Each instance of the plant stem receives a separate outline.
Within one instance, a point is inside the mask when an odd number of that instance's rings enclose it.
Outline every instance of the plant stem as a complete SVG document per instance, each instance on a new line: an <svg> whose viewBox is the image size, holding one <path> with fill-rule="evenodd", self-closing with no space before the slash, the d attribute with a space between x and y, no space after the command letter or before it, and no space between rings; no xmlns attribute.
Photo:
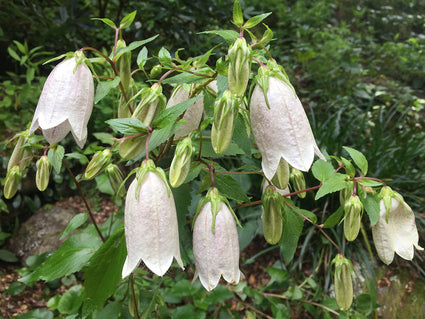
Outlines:
<svg viewBox="0 0 425 319"><path fill-rule="evenodd" d="M100 231L96 222L92 211L86 199L78 181L76 180L75 175L74 175L64 159L62 159L62 161L65 167L69 173L74 182L81 197L88 211L91 221L92 221L97 232L103 243L104 241L105 243L105 239Z"/></svg>
<svg viewBox="0 0 425 319"><path fill-rule="evenodd" d="M133 302L134 308L136 315L137 319L140 319L139 311L138 306L138 304L135 297L134 282L134 277L132 272L130 276L130 281L132 296L132 301L130 302Z"/></svg>

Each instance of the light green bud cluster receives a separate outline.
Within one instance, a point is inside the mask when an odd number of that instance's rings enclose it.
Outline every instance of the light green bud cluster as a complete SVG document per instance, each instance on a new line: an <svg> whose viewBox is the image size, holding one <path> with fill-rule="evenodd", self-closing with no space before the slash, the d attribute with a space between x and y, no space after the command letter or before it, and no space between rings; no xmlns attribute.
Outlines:
<svg viewBox="0 0 425 319"><path fill-rule="evenodd" d="M340 310L345 311L349 310L351 306L353 298L353 288L352 279L353 267L351 261L346 258L341 254L339 254L333 259L332 263L335 264L334 280L335 294L337 304Z"/></svg>
<svg viewBox="0 0 425 319"><path fill-rule="evenodd" d="M194 149L192 145L192 141L190 137L187 137L180 141L177 146L170 168L169 178L171 186L175 188L179 187L183 183L187 176L189 172L192 158L194 153Z"/></svg>
<svg viewBox="0 0 425 319"><path fill-rule="evenodd" d="M361 225L361 221L363 210L363 205L360 200L360 198L356 195L352 195L346 202L344 206L345 217L344 218L344 232L345 238L349 241L354 241L357 237L360 230Z"/></svg>
<svg viewBox="0 0 425 319"><path fill-rule="evenodd" d="M125 188L120 186L123 182L123 175L121 171L117 165L110 163L105 169L106 175L107 175L110 182L112 188L117 196L124 196L125 192Z"/></svg>
<svg viewBox="0 0 425 319"><path fill-rule="evenodd" d="M289 182L290 175L289 166L287 162L282 158L281 158L278 166L276 172L271 181L273 185L282 190L286 188L288 186Z"/></svg>
<svg viewBox="0 0 425 319"><path fill-rule="evenodd" d="M43 155L36 163L36 184L37 188L41 191L44 191L47 187L49 183L50 176L52 169L52 165L48 157L49 156Z"/></svg>
<svg viewBox="0 0 425 319"><path fill-rule="evenodd" d="M269 244L273 245L279 242L282 235L283 225L283 221L281 213L282 201L282 197L275 188L276 187L270 185L265 188L261 199L263 207L262 218L262 226L264 237Z"/></svg>
<svg viewBox="0 0 425 319"><path fill-rule="evenodd" d="M16 193L18 189L18 187L23 175L21 170L20 169L19 165L16 165L9 170L7 172L4 188L4 196L7 200L8 199L12 198Z"/></svg>
<svg viewBox="0 0 425 319"><path fill-rule="evenodd" d="M245 38L238 38L235 42L230 48L228 52L229 63L228 74L228 80L229 90L234 94L240 97L244 95L246 90L250 75L251 64L252 56L252 51L251 47L247 44Z"/></svg>
<svg viewBox="0 0 425 319"><path fill-rule="evenodd" d="M293 168L292 169L290 176L290 177L294 191L296 192L302 190L304 190L306 187L305 179L303 174L300 170ZM305 198L306 196L306 192L296 194L301 198Z"/></svg>
<svg viewBox="0 0 425 319"><path fill-rule="evenodd" d="M91 179L97 176L102 173L111 160L112 154L111 150L107 149L104 149L106 150L96 152L92 159L89 163L86 169L85 174L85 178L87 179Z"/></svg>
<svg viewBox="0 0 425 319"><path fill-rule="evenodd" d="M226 90L221 98L217 100L215 105L213 122L211 134L211 138L212 144L214 151L218 154L223 154L228 147L231 141L233 136L234 126L235 120L238 114L238 110L240 102L240 99L236 96L232 94L229 90Z"/></svg>

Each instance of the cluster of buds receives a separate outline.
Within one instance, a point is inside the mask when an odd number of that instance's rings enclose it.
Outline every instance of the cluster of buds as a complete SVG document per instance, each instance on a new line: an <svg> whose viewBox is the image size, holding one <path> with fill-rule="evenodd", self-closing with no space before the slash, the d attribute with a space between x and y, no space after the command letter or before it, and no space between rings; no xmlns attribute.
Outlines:
<svg viewBox="0 0 425 319"><path fill-rule="evenodd" d="M198 275L202 284L209 292L215 288L219 282L221 275L228 282L232 284L236 284L240 281L239 258L239 248L238 235L235 222L236 218L226 199L220 195L216 188L211 188L206 196L198 203L197 210L194 220L193 233L193 252L196 269L195 279Z"/></svg>
<svg viewBox="0 0 425 319"><path fill-rule="evenodd" d="M394 253L407 260L412 260L414 255L414 247L418 250L424 250L418 244L419 238L415 220L415 216L412 210L404 200L402 196L387 186L381 189L380 195L380 216L378 221L372 228L373 240L379 257L385 264L389 265L394 260Z"/></svg>
<svg viewBox="0 0 425 319"><path fill-rule="evenodd" d="M344 232L345 238L349 241L354 241L357 237L360 230L361 225L361 221L363 213L363 205L360 199L357 195L353 195L345 202L344 207L345 216L344 219Z"/></svg>
<svg viewBox="0 0 425 319"><path fill-rule="evenodd" d="M338 254L331 263L335 265L334 280L334 285L336 301L338 306L340 310L345 311L349 310L351 306L353 299L353 290L352 275L354 270L351 261L343 256L342 254Z"/></svg>

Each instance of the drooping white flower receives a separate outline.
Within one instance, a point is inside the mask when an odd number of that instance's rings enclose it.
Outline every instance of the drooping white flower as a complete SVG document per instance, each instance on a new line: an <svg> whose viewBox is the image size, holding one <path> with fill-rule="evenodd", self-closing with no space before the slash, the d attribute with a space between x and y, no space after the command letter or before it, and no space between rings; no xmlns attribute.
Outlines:
<svg viewBox="0 0 425 319"><path fill-rule="evenodd" d="M77 67L77 59L81 58L82 53L77 52L75 57L65 60L57 65L49 75L44 85L30 128L30 133L33 133L36 129L40 127L46 140L51 144L58 143L71 131L79 147L83 147L87 138L87 125L93 108L94 92L94 88L92 74L90 70L84 62L80 63Z"/></svg>
<svg viewBox="0 0 425 319"><path fill-rule="evenodd" d="M193 251L196 270L195 279L198 275L202 284L208 291L213 290L217 285L221 276L228 282L232 284L236 284L240 281L239 258L239 245L235 219L229 208L224 202L217 198L207 201L203 204L195 221L193 231ZM215 188L212 190L218 194Z"/></svg>
<svg viewBox="0 0 425 319"><path fill-rule="evenodd" d="M319 157L324 158L317 146L307 117L303 107L293 88L284 81L279 76L268 75L266 70L259 73L264 79L255 86L251 99L250 108L251 123L254 136L258 147L262 155L262 167L265 175L268 179L272 179L282 158L295 168L304 171L308 171L312 164L315 152Z"/></svg>
<svg viewBox="0 0 425 319"><path fill-rule="evenodd" d="M383 198L380 202L380 216L378 221L372 228L373 240L379 257L385 264L389 265L394 260L394 253L407 260L412 260L414 255L414 247L418 250L423 250L423 248L418 245L419 236L416 226L414 213L410 207L404 201L401 195L397 194L388 198ZM387 216L387 208L385 204L386 199L389 210Z"/></svg>
<svg viewBox="0 0 425 319"><path fill-rule="evenodd" d="M142 163L142 167L136 178L131 184L127 193L125 209L125 232L127 248L127 257L122 272L122 278L127 276L143 261L148 268L158 276L164 275L171 265L174 257L183 269L183 264L180 255L178 227L176 209L173 196L165 180L165 175L161 169L155 167L152 161Z"/></svg>

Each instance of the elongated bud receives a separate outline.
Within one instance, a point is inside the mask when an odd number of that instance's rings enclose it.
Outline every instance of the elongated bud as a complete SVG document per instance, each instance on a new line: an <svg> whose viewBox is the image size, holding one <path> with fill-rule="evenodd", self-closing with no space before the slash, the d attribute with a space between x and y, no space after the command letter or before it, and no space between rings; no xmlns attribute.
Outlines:
<svg viewBox="0 0 425 319"><path fill-rule="evenodd" d="M150 77L150 78L154 79L158 77L159 77L159 76L162 72L162 66L159 64L155 65L151 70L149 75Z"/></svg>
<svg viewBox="0 0 425 319"><path fill-rule="evenodd" d="M12 198L16 193L18 189L19 184L22 178L22 173L18 165L17 165L8 170L6 177L4 189L4 196L7 200L8 199Z"/></svg>
<svg viewBox="0 0 425 319"><path fill-rule="evenodd" d="M48 157L49 156L43 155L36 163L36 169L37 167L36 176L36 184L37 188L41 191L44 191L47 187L49 183L50 176L52 168L52 165Z"/></svg>
<svg viewBox="0 0 425 319"><path fill-rule="evenodd" d="M124 186L120 188L120 187L123 181L123 175L119 167L115 164L109 164L105 169L105 171L107 175L110 182L112 188L117 196L124 196L125 192Z"/></svg>
<svg viewBox="0 0 425 319"><path fill-rule="evenodd" d="M169 177L170 183L172 187L176 188L182 184L186 178L189 172L190 166L194 151L192 144L191 138L187 137L179 142L176 148L173 160L171 164Z"/></svg>
<svg viewBox="0 0 425 319"><path fill-rule="evenodd" d="M357 195L352 195L346 202L344 206L345 217L344 220L344 232L345 238L349 241L353 241L357 238L361 225L361 221L363 210L363 205L360 199Z"/></svg>
<svg viewBox="0 0 425 319"><path fill-rule="evenodd" d="M124 95L121 94L118 105L118 118L127 118L131 117L130 107L132 111L133 110L135 109L135 100L132 101L128 103L127 102L124 96ZM133 97L135 89L134 85L134 81L135 80L131 79L130 86L126 91L126 95L129 101L132 97Z"/></svg>
<svg viewBox="0 0 425 319"><path fill-rule="evenodd" d="M306 187L305 179L303 173L297 169L293 168L292 169L290 177L293 187L293 188L295 192L298 191L305 189ZM301 198L305 198L306 194L306 192L296 194Z"/></svg>
<svg viewBox="0 0 425 319"><path fill-rule="evenodd" d="M335 265L334 282L336 302L340 310L345 311L349 310L351 306L353 298L353 288L352 279L353 267L351 261L346 258L341 254L338 254L332 261Z"/></svg>
<svg viewBox="0 0 425 319"><path fill-rule="evenodd" d="M251 66L252 50L250 46L246 42L245 38L238 38L235 42L230 48L228 52L229 63L228 74L228 80L229 90L234 94L240 97L244 95L249 79Z"/></svg>
<svg viewBox="0 0 425 319"><path fill-rule="evenodd" d="M85 178L87 179L91 179L97 176L103 172L103 171L109 163L111 159L112 155L112 152L108 149L104 149L106 150L96 152L92 159L89 163L86 169L85 174Z"/></svg>
<svg viewBox="0 0 425 319"><path fill-rule="evenodd" d="M124 141L120 143L119 148L119 153L122 158L126 160L131 160L135 158L141 154L145 149L147 136L143 135L144 136L139 136L125 139Z"/></svg>
<svg viewBox="0 0 425 319"><path fill-rule="evenodd" d="M273 185L277 187L279 189L285 189L288 185L290 176L289 167L288 163L282 158L281 158L278 166L276 172L271 181Z"/></svg>
<svg viewBox="0 0 425 319"><path fill-rule="evenodd" d="M354 182L350 181L352 182L349 182L347 187L340 191L339 196L340 204L343 205L344 205L349 198L353 195L354 186Z"/></svg>
<svg viewBox="0 0 425 319"><path fill-rule="evenodd" d="M132 117L138 119L143 122L146 126L150 126L154 118L165 108L166 102L166 97L162 93L162 86L155 83L149 88L143 88L141 95L142 96L141 100L134 111Z"/></svg>
<svg viewBox="0 0 425 319"><path fill-rule="evenodd" d="M119 56L116 63L118 72L120 77L120 79L125 91L127 91L129 87L131 79L131 51L128 51ZM121 39L117 41L117 48L125 48L126 44L124 40Z"/></svg>
<svg viewBox="0 0 425 319"><path fill-rule="evenodd" d="M235 96L231 94L229 90L226 90L221 98L217 100L215 105L214 112L214 116L211 134L211 138L212 144L214 151L218 154L223 154L228 147L231 141L233 136L234 126L235 121L238 111L239 99Z"/></svg>
<svg viewBox="0 0 425 319"><path fill-rule="evenodd" d="M283 222L281 213L282 197L275 188L274 186L267 186L265 189L261 199L262 199L263 210L262 215L262 226L264 237L269 244L273 245L279 242L282 235Z"/></svg>

